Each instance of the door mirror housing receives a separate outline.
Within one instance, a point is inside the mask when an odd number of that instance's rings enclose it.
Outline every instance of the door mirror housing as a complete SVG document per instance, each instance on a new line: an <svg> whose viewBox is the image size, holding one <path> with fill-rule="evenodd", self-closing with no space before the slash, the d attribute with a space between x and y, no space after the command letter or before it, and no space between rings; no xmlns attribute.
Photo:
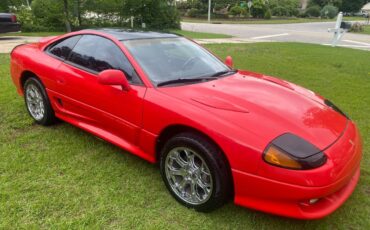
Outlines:
<svg viewBox="0 0 370 230"><path fill-rule="evenodd" d="M130 89L130 85L127 79L125 74L121 71L119 70L109 69L111 70L106 70L99 73L98 78L98 82L103 85L118 85L122 87L122 90L127 91Z"/></svg>
<svg viewBox="0 0 370 230"><path fill-rule="evenodd" d="M227 56L225 60L225 63L228 67L233 68L233 60L231 56Z"/></svg>

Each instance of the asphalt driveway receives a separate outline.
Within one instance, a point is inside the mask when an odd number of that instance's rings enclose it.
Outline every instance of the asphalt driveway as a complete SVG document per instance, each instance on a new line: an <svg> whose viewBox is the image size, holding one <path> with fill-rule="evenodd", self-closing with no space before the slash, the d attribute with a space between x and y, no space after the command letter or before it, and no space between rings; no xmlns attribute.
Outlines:
<svg viewBox="0 0 370 230"><path fill-rule="evenodd" d="M10 37L5 36L4 37L0 37L0 53L8 53L16 46L20 44L35 42L36 42L41 38L39 37L31 37L13 36L8 36Z"/></svg>

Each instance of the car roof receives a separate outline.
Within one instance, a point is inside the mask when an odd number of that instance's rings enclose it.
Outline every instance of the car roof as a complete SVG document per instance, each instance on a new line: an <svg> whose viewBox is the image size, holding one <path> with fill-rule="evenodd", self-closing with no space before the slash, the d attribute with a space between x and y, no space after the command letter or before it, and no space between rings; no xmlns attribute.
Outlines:
<svg viewBox="0 0 370 230"><path fill-rule="evenodd" d="M105 33L115 37L116 38L121 41L130 40L146 39L163 38L175 38L179 37L179 36L175 34L158 32L148 31L126 30L128 29L114 29L104 28L102 29L93 29L83 30L86 31L93 31Z"/></svg>

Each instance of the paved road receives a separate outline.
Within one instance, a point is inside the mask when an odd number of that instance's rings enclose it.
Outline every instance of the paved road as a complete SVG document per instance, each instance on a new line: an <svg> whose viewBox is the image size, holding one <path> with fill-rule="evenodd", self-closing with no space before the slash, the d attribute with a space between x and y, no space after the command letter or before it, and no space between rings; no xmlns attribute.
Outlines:
<svg viewBox="0 0 370 230"><path fill-rule="evenodd" d="M334 22L303 23L295 24L262 24L257 25L241 24L218 24L196 23L188 23L182 22L182 29L192 31L229 34L236 37L229 39L198 39L197 41L201 43L235 43L266 42L270 41L287 42L302 42L320 44L330 44L333 35L326 30L334 27ZM340 44L342 46L367 50L370 50L370 35L366 35L346 33L343 38ZM0 53L9 53L15 46L19 44L38 41L41 37L26 37L16 36L14 37L0 37Z"/></svg>
<svg viewBox="0 0 370 230"><path fill-rule="evenodd" d="M333 36L333 34L328 32L328 28L334 28L335 22L300 23L294 24L238 24L215 24L182 22L181 25L183 30L199 32L221 33L231 35L249 41L267 41L290 42L300 42L320 44L330 44ZM366 35L347 33L344 36L340 45L348 47L370 50L370 35Z"/></svg>

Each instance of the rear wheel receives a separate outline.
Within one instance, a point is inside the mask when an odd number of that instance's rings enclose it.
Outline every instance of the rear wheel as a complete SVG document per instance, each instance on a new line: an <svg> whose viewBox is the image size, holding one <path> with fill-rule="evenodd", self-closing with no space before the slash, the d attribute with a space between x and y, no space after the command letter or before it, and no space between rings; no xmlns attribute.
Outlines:
<svg viewBox="0 0 370 230"><path fill-rule="evenodd" d="M220 150L206 138L201 135L190 133L182 133L170 139L163 148L161 154L160 165L162 177L167 187L174 198L181 203L189 208L193 208L198 211L206 212L211 211L219 207L225 203L229 197L231 189L231 184L228 167Z"/></svg>
<svg viewBox="0 0 370 230"><path fill-rule="evenodd" d="M24 85L24 97L26 106L29 113L34 120L39 124L47 126L55 123L56 119L52 108L49 100L46 93L45 89L41 83L37 78L32 77L27 79Z"/></svg>

